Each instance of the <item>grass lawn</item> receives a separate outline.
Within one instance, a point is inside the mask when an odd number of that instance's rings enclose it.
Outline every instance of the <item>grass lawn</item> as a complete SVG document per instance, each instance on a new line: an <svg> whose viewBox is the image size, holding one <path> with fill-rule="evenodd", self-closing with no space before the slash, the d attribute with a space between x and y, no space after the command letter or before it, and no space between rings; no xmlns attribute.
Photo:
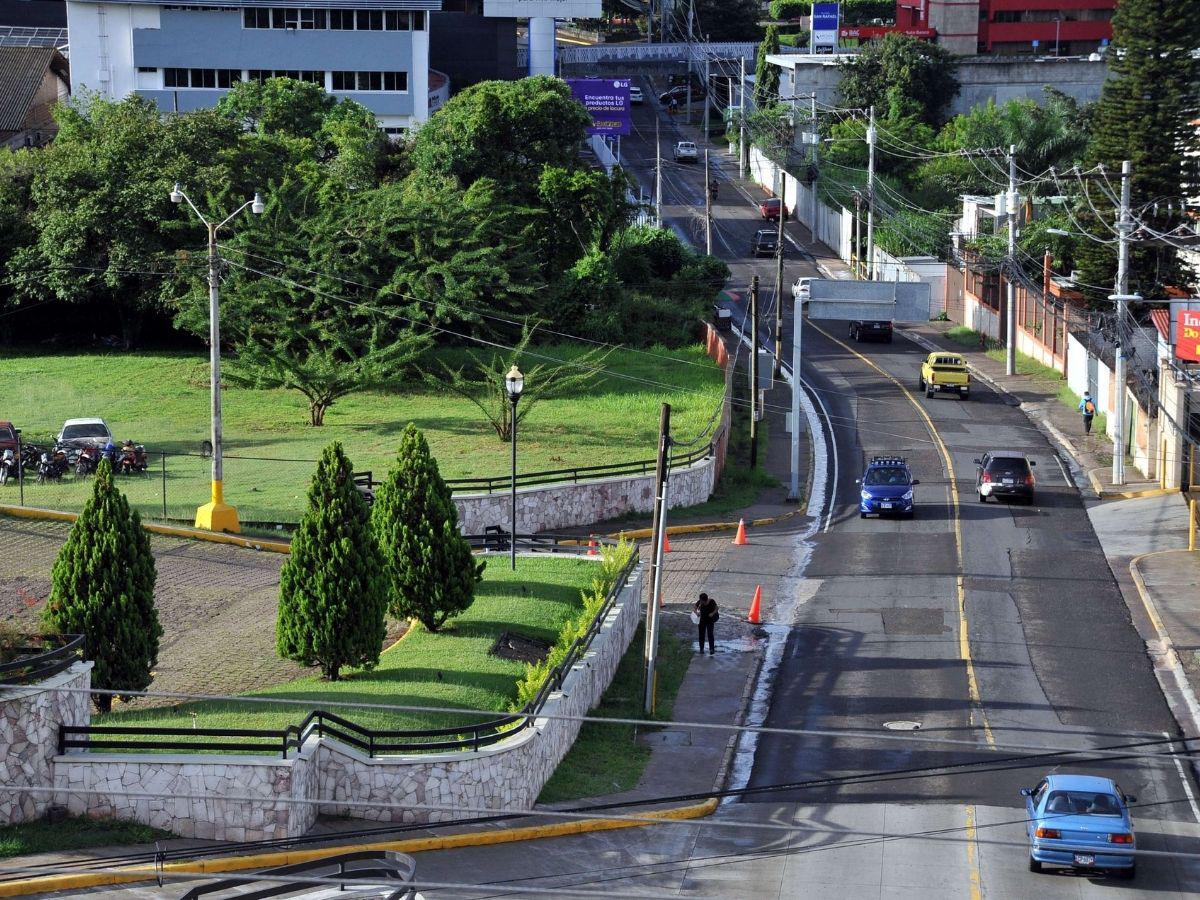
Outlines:
<svg viewBox="0 0 1200 900"><path fill-rule="evenodd" d="M115 820L95 820L71 816L65 821L55 824L39 821L0 827L0 859L47 852L147 843L172 836L168 833L142 824Z"/></svg>
<svg viewBox="0 0 1200 900"><path fill-rule="evenodd" d="M357 470L383 476L392 462L399 433L410 420L424 430L445 478L503 476L510 471L508 443L501 442L472 403L420 383L401 393L363 393L342 399L328 412L323 428L309 427L306 402L299 392L228 387L223 393L226 495L246 521L297 521L303 509L307 486L321 449L332 440L342 441ZM197 454L208 434L209 402L207 357L199 353L102 353L47 355L7 351L0 363L0 381L21 386L0 401L0 420L12 420L30 442L46 442L70 417L103 416L119 440L132 437L151 451L151 477L121 479L122 488L144 515L163 516L162 452L166 454L167 517L191 519L195 507L209 498L209 462ZM617 351L604 363L609 370L653 385L607 375L573 396L543 401L523 420L519 437L519 467L525 472L653 458L661 403L672 404L673 426L682 434L699 431L722 394L723 375L698 346L651 355ZM73 510L81 505L91 487L66 478L62 484L25 484L25 504ZM539 348L538 352L566 360L579 353L575 347ZM0 497L16 503L16 486L10 483ZM450 364L462 361L462 351L445 351Z"/></svg>
<svg viewBox="0 0 1200 900"><path fill-rule="evenodd" d="M525 670L522 664L489 655L489 650L498 634L511 629L553 644L567 619L583 608L580 594L600 573L598 563L576 558L518 558L516 573L510 570L507 558L492 557L471 608L434 635L417 625L393 647L386 650L375 670L352 672L336 683L309 676L247 696L311 700L307 707L227 702L199 702L146 709L120 708L93 719L95 724L191 727L277 729L300 722L311 708L322 708L367 727L378 729L416 729L464 726L481 717L440 713L410 713L376 710L356 710L329 706L333 701L422 706L458 707L504 711L517 696L517 682Z"/></svg>
<svg viewBox="0 0 1200 900"><path fill-rule="evenodd" d="M1016 367L1018 374L1027 375L1041 382L1049 389L1053 390L1057 399L1071 409L1077 411L1081 398L1067 386L1065 378L1057 370L1047 366L1022 353L1016 352ZM980 333L960 325L953 327L946 332L947 337L963 346L978 349ZM1006 350L989 339L989 348L986 352L989 357L999 362L1006 361ZM1102 434L1106 434L1106 416L1102 412L1095 417L1093 431Z"/></svg>
<svg viewBox="0 0 1200 900"><path fill-rule="evenodd" d="M550 803L617 793L635 788L651 756L651 749L635 741L635 726L623 724L604 724L588 722L583 725L576 741L543 789L538 803ZM643 656L644 630L640 625L611 683L598 707L588 714L596 717L643 718ZM692 657L690 647L665 628L662 632L657 666L658 678L655 719L670 721L675 698Z"/></svg>

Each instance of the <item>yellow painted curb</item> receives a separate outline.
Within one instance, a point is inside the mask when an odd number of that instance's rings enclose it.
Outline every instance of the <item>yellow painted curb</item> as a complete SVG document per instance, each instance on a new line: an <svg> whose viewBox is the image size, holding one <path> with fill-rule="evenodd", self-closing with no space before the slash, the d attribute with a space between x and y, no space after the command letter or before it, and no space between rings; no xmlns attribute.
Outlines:
<svg viewBox="0 0 1200 900"><path fill-rule="evenodd" d="M1142 560L1154 556L1176 553L1186 553L1195 552L1182 548L1150 552L1134 557L1129 564L1129 570L1145 609L1160 638L1169 650L1172 646L1169 634L1141 574L1139 565Z"/></svg>
<svg viewBox="0 0 1200 900"><path fill-rule="evenodd" d="M734 522L705 523L690 525L667 526L667 535L707 533L736 530L740 523ZM801 513L799 508L777 516L760 518L746 522L746 527L763 527L779 523ZM642 528L611 533L605 537L616 539L623 537L630 539L646 539L652 536L652 528Z"/></svg>
<svg viewBox="0 0 1200 900"><path fill-rule="evenodd" d="M290 553L290 543L245 537L238 535L214 532L182 526L175 526L152 523L143 523L143 528L149 532L174 537L240 546L246 548L286 554ZM73 522L79 517L76 513L0 504L0 514L19 518Z"/></svg>
<svg viewBox="0 0 1200 900"><path fill-rule="evenodd" d="M1163 488L1159 487L1133 490L1118 490L1104 486L1095 473L1108 466L1101 466L1087 472L1087 477L1098 497L1102 499L1132 499L1146 497L1163 496L1168 494L1181 492L1178 488Z"/></svg>
<svg viewBox="0 0 1200 900"><path fill-rule="evenodd" d="M42 892L83 889L100 886L154 880L161 874L166 878L175 873L193 873L214 874L265 868L318 860L352 850L387 850L406 853L489 845L647 826L656 822L601 818L580 820L550 824L384 842L335 846L165 864L160 871L151 866L132 867L110 872L44 876L0 883L0 897L15 897ZM719 801L711 798L697 804L645 813L646 820L677 821L706 817L716 810Z"/></svg>

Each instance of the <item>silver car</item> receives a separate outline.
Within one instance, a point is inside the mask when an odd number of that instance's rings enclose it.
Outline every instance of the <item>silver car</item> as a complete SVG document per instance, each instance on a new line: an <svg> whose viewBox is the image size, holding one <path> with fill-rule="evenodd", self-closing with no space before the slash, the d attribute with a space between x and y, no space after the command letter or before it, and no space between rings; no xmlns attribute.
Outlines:
<svg viewBox="0 0 1200 900"><path fill-rule="evenodd" d="M111 431L103 419L97 418L77 418L66 421L57 436L57 442L65 448L78 449L88 446L102 448L113 441Z"/></svg>

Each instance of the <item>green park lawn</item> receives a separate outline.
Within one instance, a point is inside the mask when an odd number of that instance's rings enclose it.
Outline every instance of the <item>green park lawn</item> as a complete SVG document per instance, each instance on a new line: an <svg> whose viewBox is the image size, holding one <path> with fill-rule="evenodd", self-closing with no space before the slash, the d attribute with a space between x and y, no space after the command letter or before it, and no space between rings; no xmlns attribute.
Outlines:
<svg viewBox="0 0 1200 900"><path fill-rule="evenodd" d="M326 443L341 440L357 471L372 471L377 479L389 469L401 430L411 420L424 430L445 478L507 476L510 467L509 452L472 402L416 382L402 393L368 392L343 398L328 412L324 427L309 427L306 401L298 392L227 387L223 393L226 499L240 508L242 521L295 522L302 511L314 463ZM164 517L164 480L166 517L188 519L208 497L209 462L197 454L209 431L208 358L202 353L100 353L45 355L17 352L0 359L0 380L13 387L0 402L0 420L12 420L30 442L47 442L68 417L104 417L118 440L129 438L144 444L151 455L151 475L121 479L122 488L144 515ZM609 373L574 395L540 402L522 422L519 436L519 468L526 472L653 458L661 402L670 402L674 429L681 434L697 433L707 421L722 392L723 378L698 345L684 349L613 353L604 364ZM59 484L25 484L25 505L78 509L90 489L69 477ZM539 348L537 352L565 360L580 354L578 347ZM16 502L17 487L11 483L0 491L0 502ZM452 364L464 361L462 351L445 351ZM161 452L166 454L166 478L162 476Z"/></svg>
<svg viewBox="0 0 1200 900"><path fill-rule="evenodd" d="M246 696L306 701L303 706L229 701L197 702L145 709L118 706L108 715L94 717L93 724L171 727L280 729L290 724L298 724L311 709L320 708L374 729L420 729L465 726L479 716L344 708L330 704L352 703L465 708L505 711L517 696L517 682L524 672L523 664L493 656L488 652L499 633L509 629L553 644L566 621L582 609L581 593L601 574L598 563L580 558L519 558L516 572L511 571L506 557L490 557L472 607L433 635L417 625L394 646L385 650L376 669L348 672L336 683L309 676Z"/></svg>

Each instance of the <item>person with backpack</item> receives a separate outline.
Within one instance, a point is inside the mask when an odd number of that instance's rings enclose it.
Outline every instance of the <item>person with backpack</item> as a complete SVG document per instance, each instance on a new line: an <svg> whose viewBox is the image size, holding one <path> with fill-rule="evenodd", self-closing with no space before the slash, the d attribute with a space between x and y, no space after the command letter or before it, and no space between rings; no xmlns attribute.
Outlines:
<svg viewBox="0 0 1200 900"><path fill-rule="evenodd" d="M699 633L699 651L703 655L706 636L708 642L710 655L715 655L714 625L719 619L718 605L715 600L711 598L705 593L701 593L694 607L692 619L698 625Z"/></svg>
<svg viewBox="0 0 1200 900"><path fill-rule="evenodd" d="M1078 409L1082 414L1085 434L1091 434L1092 423L1096 412L1095 404L1090 392L1086 391L1079 404Z"/></svg>

